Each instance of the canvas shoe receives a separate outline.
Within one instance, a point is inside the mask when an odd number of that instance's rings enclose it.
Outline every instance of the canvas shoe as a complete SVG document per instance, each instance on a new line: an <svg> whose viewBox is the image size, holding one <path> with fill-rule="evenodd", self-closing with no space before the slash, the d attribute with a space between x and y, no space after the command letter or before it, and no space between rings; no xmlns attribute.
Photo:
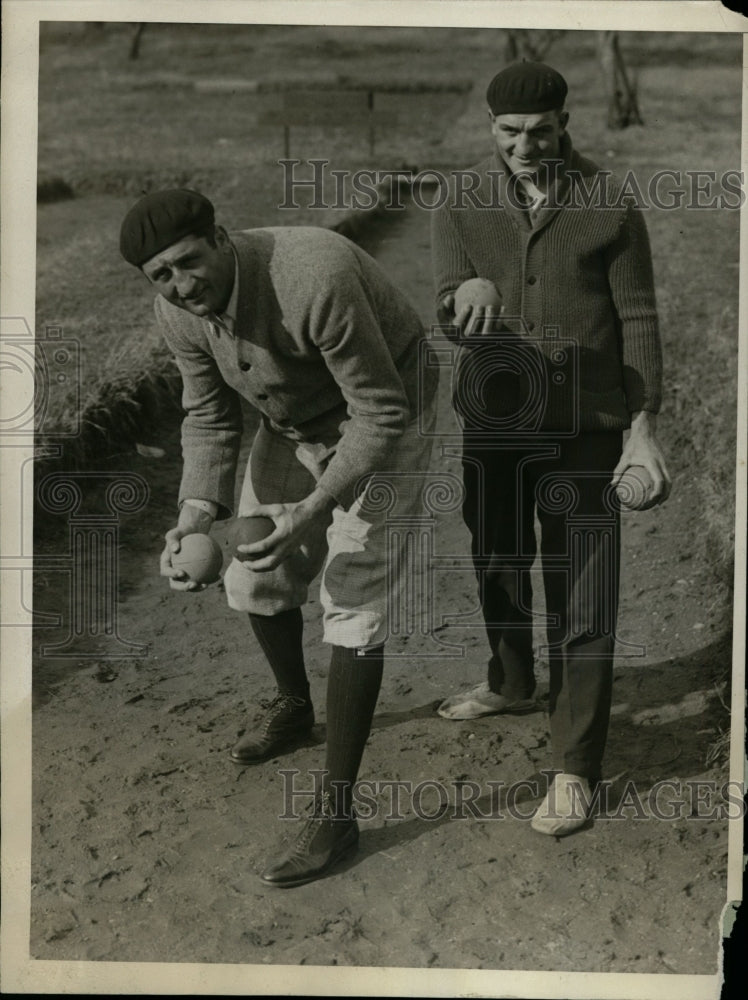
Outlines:
<svg viewBox="0 0 748 1000"><path fill-rule="evenodd" d="M537 832L549 835L564 836L580 828L586 823L591 797L591 791L588 779L577 775L562 772L557 774L544 799L531 821L532 828Z"/></svg>
<svg viewBox="0 0 748 1000"><path fill-rule="evenodd" d="M535 709L537 705L534 699L526 699L510 701L502 695L490 691L488 683L484 682L476 687L467 691L460 692L444 700L437 709L439 715L445 718L453 720L468 720L492 714L529 712Z"/></svg>

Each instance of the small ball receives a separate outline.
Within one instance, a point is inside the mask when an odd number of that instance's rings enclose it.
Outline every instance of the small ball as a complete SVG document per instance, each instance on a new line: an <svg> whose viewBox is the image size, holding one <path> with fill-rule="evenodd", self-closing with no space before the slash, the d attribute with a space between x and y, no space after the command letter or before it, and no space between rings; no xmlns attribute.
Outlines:
<svg viewBox="0 0 748 1000"><path fill-rule="evenodd" d="M628 467L616 485L616 494L621 505L630 510L640 510L648 503L653 486L653 480L645 467L638 465Z"/></svg>
<svg viewBox="0 0 748 1000"><path fill-rule="evenodd" d="M238 545L251 544L257 542L265 538L275 530L275 523L271 518L260 515L252 516L238 517L230 529L228 536L228 545L235 558L242 562L256 558L247 553L237 551Z"/></svg>
<svg viewBox="0 0 748 1000"><path fill-rule="evenodd" d="M171 561L173 568L183 570L193 582L203 584L209 584L218 580L223 562L223 556L221 548L212 536L201 533L194 533L183 536L180 540L180 550L172 555Z"/></svg>
<svg viewBox="0 0 748 1000"><path fill-rule="evenodd" d="M490 280L483 278L473 278L465 281L456 289L454 308L456 316L465 306L475 306L500 308L502 304L502 299L495 285Z"/></svg>

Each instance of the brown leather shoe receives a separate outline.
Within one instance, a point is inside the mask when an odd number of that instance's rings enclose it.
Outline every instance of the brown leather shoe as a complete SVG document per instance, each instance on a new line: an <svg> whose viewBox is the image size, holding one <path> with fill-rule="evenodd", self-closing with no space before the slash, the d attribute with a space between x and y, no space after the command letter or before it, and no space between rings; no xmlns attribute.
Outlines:
<svg viewBox="0 0 748 1000"><path fill-rule="evenodd" d="M231 760L238 764L249 764L262 762L303 741L314 725L315 719L312 704L308 699L286 694L278 694L267 707L266 713L256 728L242 737L231 750Z"/></svg>
<svg viewBox="0 0 748 1000"><path fill-rule="evenodd" d="M348 853L356 849L359 838L359 828L354 816L336 817L331 807L329 793L322 793L311 806L311 813L293 846L276 862L270 865L261 875L262 881L271 886L281 888L295 887L319 879Z"/></svg>

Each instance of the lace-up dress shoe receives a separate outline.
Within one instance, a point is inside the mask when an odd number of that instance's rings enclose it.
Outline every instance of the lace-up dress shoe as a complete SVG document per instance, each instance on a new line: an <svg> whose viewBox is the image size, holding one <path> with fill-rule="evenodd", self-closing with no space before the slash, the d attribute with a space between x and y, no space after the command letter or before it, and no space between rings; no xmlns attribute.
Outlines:
<svg viewBox="0 0 748 1000"><path fill-rule="evenodd" d="M338 817L333 813L328 793L324 793L310 806L310 814L295 843L279 860L268 867L261 876L262 881L268 885L280 888L288 888L302 885L320 878L333 868L343 857L357 847L359 836L358 824L354 816Z"/></svg>
<svg viewBox="0 0 748 1000"><path fill-rule="evenodd" d="M251 764L267 760L284 750L289 749L304 740L314 725L314 711L310 701L302 697L284 694L279 694L267 707L264 715L255 729L243 736L231 750L231 760L238 764Z"/></svg>

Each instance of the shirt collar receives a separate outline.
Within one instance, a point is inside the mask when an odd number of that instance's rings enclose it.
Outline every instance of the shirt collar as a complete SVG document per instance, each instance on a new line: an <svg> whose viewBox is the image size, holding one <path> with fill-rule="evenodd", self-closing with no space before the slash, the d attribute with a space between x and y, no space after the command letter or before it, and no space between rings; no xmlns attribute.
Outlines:
<svg viewBox="0 0 748 1000"><path fill-rule="evenodd" d="M230 298L225 310L221 313L215 314L211 314L208 318L212 328L218 336L222 330L234 336L237 314L239 286L239 272L238 257L232 245L232 252L234 256L235 267L234 272L234 279L232 291Z"/></svg>
<svg viewBox="0 0 748 1000"><path fill-rule="evenodd" d="M522 195L527 201L528 207L531 211L537 211L548 199L548 195L537 187L529 176L519 174L517 177L518 185L518 193Z"/></svg>

